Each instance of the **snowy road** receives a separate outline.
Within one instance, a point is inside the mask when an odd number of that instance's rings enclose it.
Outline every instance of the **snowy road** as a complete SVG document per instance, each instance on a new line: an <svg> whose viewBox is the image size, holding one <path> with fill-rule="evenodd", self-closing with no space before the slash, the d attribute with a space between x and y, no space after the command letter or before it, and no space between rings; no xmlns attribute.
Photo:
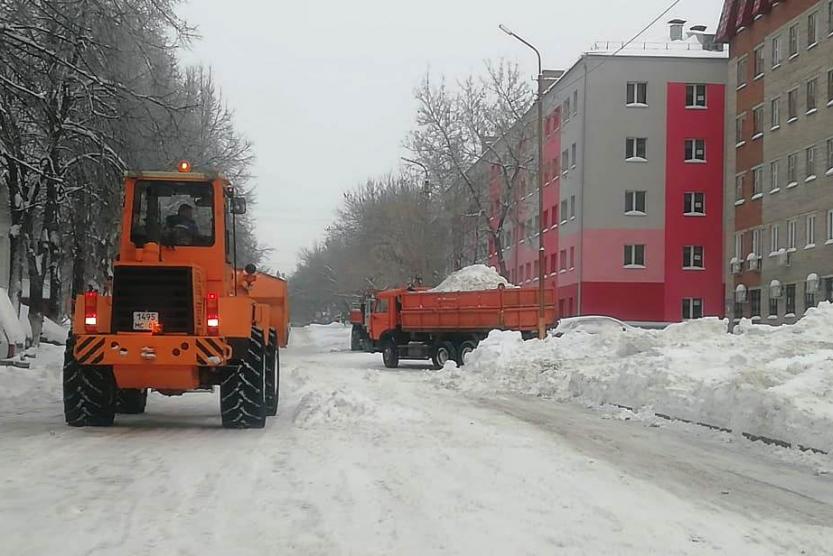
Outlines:
<svg viewBox="0 0 833 556"><path fill-rule="evenodd" d="M12 380L16 395L0 399L0 554L27 555L58 554L579 554L833 554L833 476L813 473L813 466L789 454L693 427L652 425L575 405L512 397L474 397L434 387L420 367L386 371L379 356L323 351L305 329L294 331L296 347L284 354L280 416L264 431L228 431L220 429L216 395L196 394L177 399L151 397L146 415L121 417L112 430L72 429L63 426L56 370L30 383L40 386L38 396L26 392L26 378ZM58 358L54 349L43 355L45 360Z"/></svg>

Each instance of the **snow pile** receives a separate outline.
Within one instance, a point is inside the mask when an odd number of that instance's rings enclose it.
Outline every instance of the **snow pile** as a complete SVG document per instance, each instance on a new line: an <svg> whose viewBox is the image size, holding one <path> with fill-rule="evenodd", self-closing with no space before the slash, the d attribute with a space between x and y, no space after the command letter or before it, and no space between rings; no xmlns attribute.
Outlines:
<svg viewBox="0 0 833 556"><path fill-rule="evenodd" d="M655 412L833 452L833 305L825 303L794 325L772 328L743 321L732 335L726 333L726 324L718 319L706 319L674 325L663 331L639 330L606 330L594 335L578 331L556 338L524 342L517 332L493 332L472 355L464 369L445 368L432 379L441 386L484 393L506 391L559 399L578 398L594 404L613 404L636 408L650 408Z"/></svg>
<svg viewBox="0 0 833 556"><path fill-rule="evenodd" d="M424 415L405 407L383 404L379 404L355 391L347 391L341 388L331 391L311 391L303 395L294 411L293 421L299 428L309 428L322 425L332 427L363 424L373 424L377 425L381 422L419 421L424 419Z"/></svg>
<svg viewBox="0 0 833 556"><path fill-rule="evenodd" d="M467 267L451 274L438 286L430 291L435 292L450 292L473 291L496 289L501 285L511 288L516 287L508 282L505 278L500 275L494 268L480 264Z"/></svg>
<svg viewBox="0 0 833 556"><path fill-rule="evenodd" d="M15 367L0 366L0 403L17 399L29 400L34 399L42 400L47 399L59 401L62 395L62 374L64 347L42 345L37 352L37 358L27 360L31 363L31 368L27 369Z"/></svg>
<svg viewBox="0 0 833 556"><path fill-rule="evenodd" d="M26 331L19 319L6 289L0 287L0 326L11 344L20 345L25 344L26 338Z"/></svg>
<svg viewBox="0 0 833 556"><path fill-rule="evenodd" d="M327 325L312 324L308 326L292 329L289 342L290 348L319 352L328 352L349 351L350 345L351 326L338 323L332 323Z"/></svg>
<svg viewBox="0 0 833 556"><path fill-rule="evenodd" d="M58 345L65 345L68 337L68 328L53 321L47 318L44 318L42 330L42 340L48 343Z"/></svg>

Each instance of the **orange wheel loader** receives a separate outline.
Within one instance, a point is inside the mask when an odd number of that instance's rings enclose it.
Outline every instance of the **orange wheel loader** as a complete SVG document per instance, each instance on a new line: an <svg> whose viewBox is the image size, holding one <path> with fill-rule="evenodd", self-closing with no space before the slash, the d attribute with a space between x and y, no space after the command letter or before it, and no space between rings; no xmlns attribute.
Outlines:
<svg viewBox="0 0 833 556"><path fill-rule="evenodd" d="M183 161L176 172L139 172L126 174L120 249L113 271L111 295L90 290L76 299L71 335L67 344L63 374L63 395L66 422L72 426L111 426L117 413L143 414L149 389L165 395L178 395L191 391L219 389L222 423L225 428L263 428L268 417L277 414L279 391L279 349L288 342L288 310L286 281L258 272L251 265L244 270L236 270L235 227L237 216L246 212L245 200L222 175L192 172L189 164Z"/></svg>

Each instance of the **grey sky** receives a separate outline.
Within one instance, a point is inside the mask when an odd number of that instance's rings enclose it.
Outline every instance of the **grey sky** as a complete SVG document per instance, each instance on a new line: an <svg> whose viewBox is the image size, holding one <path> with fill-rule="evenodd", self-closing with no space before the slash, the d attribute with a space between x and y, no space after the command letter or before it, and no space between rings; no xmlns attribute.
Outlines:
<svg viewBox="0 0 833 556"><path fill-rule="evenodd" d="M413 89L428 69L455 78L483 70L483 60L503 57L519 61L532 78L536 69L532 53L496 28L502 22L540 48L548 69L565 69L596 40L627 40L671 4L671 0L584 0L580 2L528 0L424 0L406 3L387 0L311 0L295 2L268 0L191 0L181 11L204 35L184 57L186 61L210 64L230 106L234 108L241 131L255 144L259 205L255 212L262 239L276 250L269 264L287 274L295 268L298 251L321 238L344 192L370 177L384 174L399 166L403 140L414 121ZM681 0L680 4L645 36L657 36L672 16L707 25L714 32L723 0Z"/></svg>

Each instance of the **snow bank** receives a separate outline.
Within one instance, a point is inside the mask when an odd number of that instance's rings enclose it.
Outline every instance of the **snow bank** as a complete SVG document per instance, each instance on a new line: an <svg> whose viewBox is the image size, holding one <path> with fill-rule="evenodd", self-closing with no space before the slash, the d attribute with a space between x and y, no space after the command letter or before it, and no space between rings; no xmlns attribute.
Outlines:
<svg viewBox="0 0 833 556"><path fill-rule="evenodd" d="M430 291L435 292L447 292L474 291L496 289L501 285L508 287L516 287L510 283L493 268L481 264L467 267L451 274L438 286Z"/></svg>
<svg viewBox="0 0 833 556"><path fill-rule="evenodd" d="M294 424L301 428L310 428L323 425L334 427L362 424L370 424L377 427L380 423L389 423L423 421L426 416L414 410L400 405L378 403L355 391L348 391L340 388L332 391L312 390L303 395L295 409L293 417Z"/></svg>
<svg viewBox="0 0 833 556"><path fill-rule="evenodd" d="M62 393L62 374L64 347L41 345L36 358L29 360L32 368L26 369L12 367L0 366L0 402L17 399L31 399L60 401Z"/></svg>
<svg viewBox="0 0 833 556"><path fill-rule="evenodd" d="M16 312L6 289L0 287L0 326L11 344L22 345L26 343L26 331L19 320Z"/></svg>
<svg viewBox="0 0 833 556"><path fill-rule="evenodd" d="M290 335L289 347L319 352L328 352L349 351L350 347L351 326L339 323L332 323L327 325L312 324L304 327L293 328Z"/></svg>
<svg viewBox="0 0 833 556"><path fill-rule="evenodd" d="M451 388L483 392L509 391L558 399L578 398L596 404L614 404L637 408L649 408L655 412L833 452L833 304L825 303L794 325L772 328L743 321L732 335L726 333L726 324L718 319L706 319L674 325L665 330L608 330L596 335L576 331L559 338L524 342L517 332L492 332L473 354L464 370L447 367L433 378L438 384Z"/></svg>

